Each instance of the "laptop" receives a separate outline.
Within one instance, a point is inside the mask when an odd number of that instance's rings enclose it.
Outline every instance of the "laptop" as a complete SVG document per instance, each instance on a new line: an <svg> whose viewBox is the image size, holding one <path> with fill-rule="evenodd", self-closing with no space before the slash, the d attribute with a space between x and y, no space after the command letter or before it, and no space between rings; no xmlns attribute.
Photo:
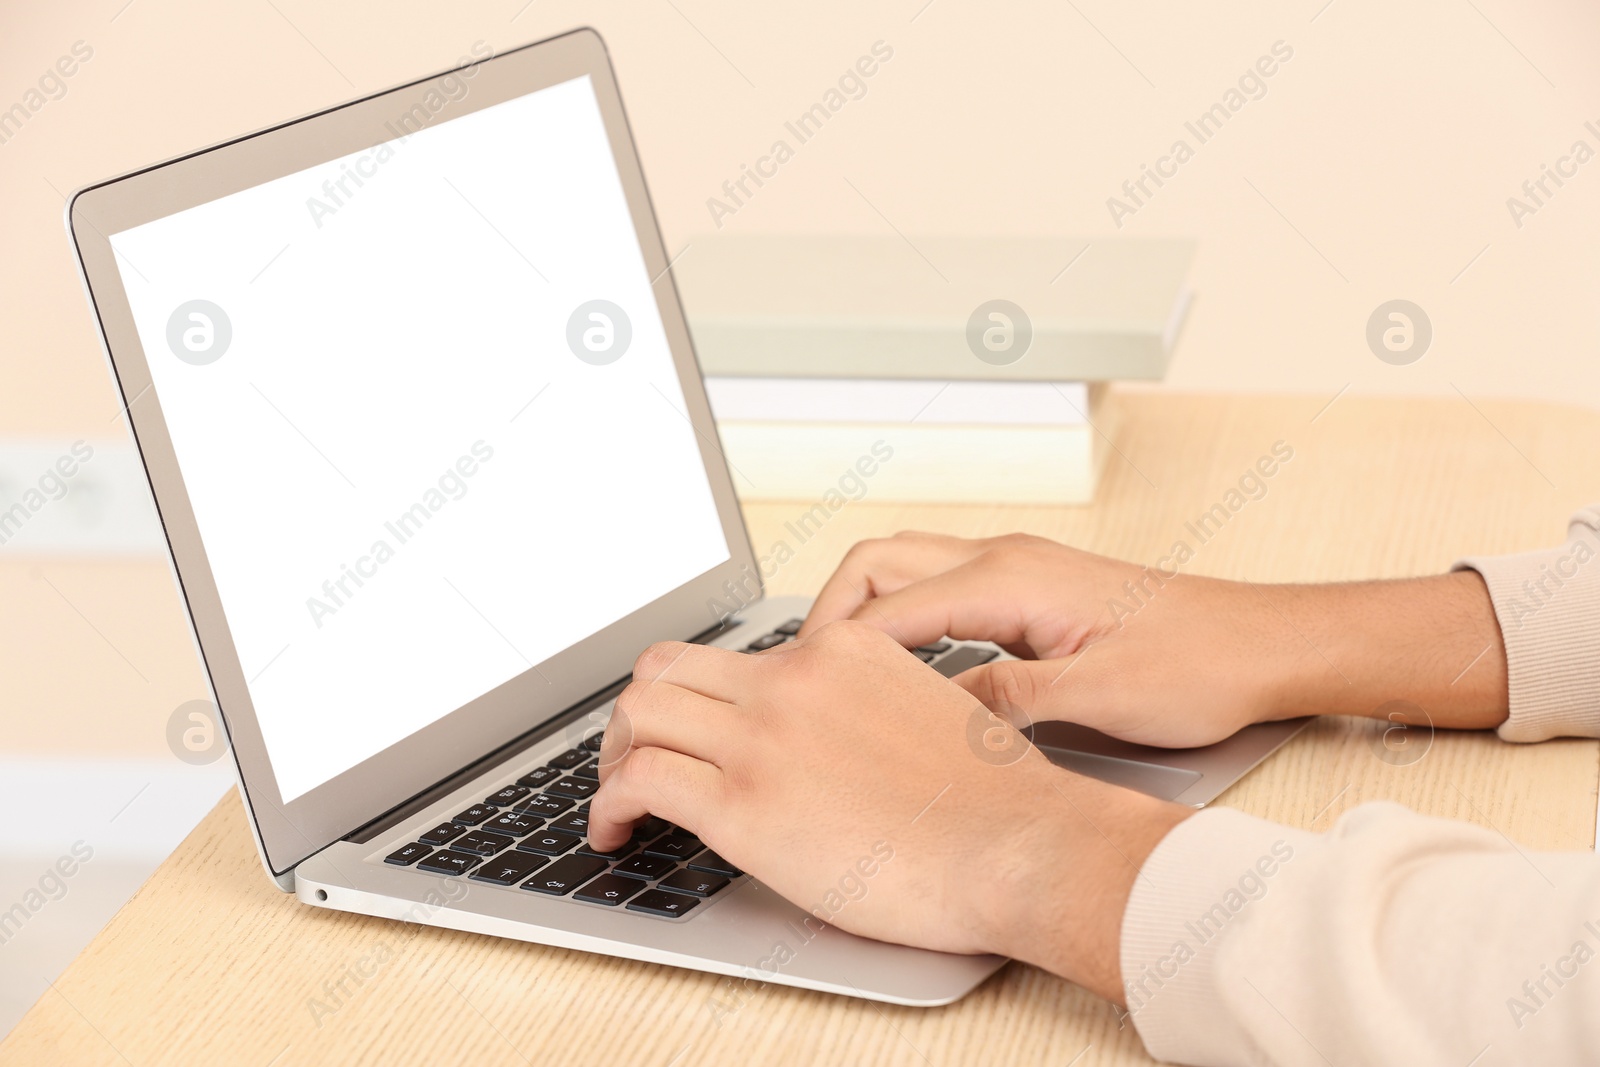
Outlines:
<svg viewBox="0 0 1600 1067"><path fill-rule="evenodd" d="M174 574L232 751L256 845L269 878L304 904L909 1005L948 1004L977 986L1005 960L929 952L849 935L785 900L681 829L652 817L621 850L602 855L586 843L587 811L611 704L647 644L673 638L753 651L793 639L809 601L764 596L611 67L599 35L586 29L494 56L481 48L455 69L91 186L70 199L66 223L169 544ZM1205 803L1288 738L1296 724L1269 724L1201 752L1142 750L1072 726L1041 727L1034 740L1063 765L1192 804ZM917 654L946 676L1004 653L982 643L938 642Z"/></svg>

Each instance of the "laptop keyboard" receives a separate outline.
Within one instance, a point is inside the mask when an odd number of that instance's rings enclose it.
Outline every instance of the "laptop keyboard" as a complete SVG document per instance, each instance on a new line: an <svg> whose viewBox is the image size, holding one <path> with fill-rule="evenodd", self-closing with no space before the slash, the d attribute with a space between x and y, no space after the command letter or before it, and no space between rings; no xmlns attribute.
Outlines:
<svg viewBox="0 0 1600 1067"><path fill-rule="evenodd" d="M951 678L964 671L995 659L999 654L996 650L973 646L954 646L947 640L911 649L912 653L946 677ZM747 645L744 651L748 653L761 652L793 640L804 620L792 619L777 627L773 632L758 638Z"/></svg>
<svg viewBox="0 0 1600 1067"><path fill-rule="evenodd" d="M594 849L587 840L589 799L598 789L598 753L605 735L597 733L472 805L388 855L384 862L436 875L462 876L474 881L632 911L659 918L680 919L742 877L743 872L707 848L693 834L653 816L639 823L628 843L606 853ZM937 642L911 651L947 678L996 657L993 650ZM803 620L793 619L751 642L744 651L754 653L786 643L795 637Z"/></svg>

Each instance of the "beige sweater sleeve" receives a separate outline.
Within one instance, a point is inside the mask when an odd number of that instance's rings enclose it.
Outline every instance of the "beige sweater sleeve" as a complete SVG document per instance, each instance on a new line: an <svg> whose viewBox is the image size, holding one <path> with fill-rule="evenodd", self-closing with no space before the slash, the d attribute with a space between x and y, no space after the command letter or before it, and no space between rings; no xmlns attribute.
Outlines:
<svg viewBox="0 0 1600 1067"><path fill-rule="evenodd" d="M1458 562L1455 569L1474 568L1483 578L1490 593L1506 646L1511 715L1498 732L1507 741L1532 742L1559 736L1600 737L1600 559L1600 507L1599 503L1574 515L1566 542L1558 548L1500 557L1471 558Z"/></svg>
<svg viewBox="0 0 1600 1067"><path fill-rule="evenodd" d="M1144 863L1124 915L1121 952L1129 1016L1154 1057L1189 1064L1439 1064L1447 1067L1600 1063L1600 861L1592 852L1528 853L1490 829L1429 818L1388 803L1358 806L1323 835L1294 830L1224 809L1203 811L1171 832ZM1511 716L1500 732L1508 740L1600 735L1600 512L1600 506L1578 514L1565 545L1550 551L1462 562L1485 576L1504 635L1508 654Z"/></svg>

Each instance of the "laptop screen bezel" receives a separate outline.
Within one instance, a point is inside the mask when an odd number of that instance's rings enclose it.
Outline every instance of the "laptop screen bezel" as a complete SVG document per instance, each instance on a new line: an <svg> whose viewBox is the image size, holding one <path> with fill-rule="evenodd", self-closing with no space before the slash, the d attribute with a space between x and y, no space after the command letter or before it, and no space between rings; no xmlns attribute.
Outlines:
<svg viewBox="0 0 1600 1067"><path fill-rule="evenodd" d="M471 63L85 188L67 204L67 226L117 386L147 473L201 660L225 725L264 865L278 882L300 861L627 675L638 652L655 639L692 637L712 627L731 581L746 603L760 595L760 576L705 394L693 347L607 52L597 32L585 28ZM287 803L282 798L182 477L108 235L392 140L395 119L423 106L429 127L587 74L596 95L683 392L731 558L724 563L436 720L430 725ZM648 551L648 530L641 530L641 551Z"/></svg>

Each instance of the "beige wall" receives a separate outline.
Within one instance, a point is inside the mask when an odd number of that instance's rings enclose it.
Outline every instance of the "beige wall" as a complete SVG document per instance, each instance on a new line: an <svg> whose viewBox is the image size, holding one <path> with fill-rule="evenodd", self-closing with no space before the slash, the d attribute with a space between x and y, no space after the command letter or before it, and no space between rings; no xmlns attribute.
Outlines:
<svg viewBox="0 0 1600 1067"><path fill-rule="evenodd" d="M705 202L880 39L895 53L852 101L725 225L739 230L884 230L884 215L903 231L1116 234L1105 200L1184 135L1197 152L1121 229L1132 236L1191 235L1201 240L1194 278L1199 296L1169 384L1212 390L1405 391L1514 395L1599 405L1600 159L1590 162L1518 229L1505 201L1581 138L1600 151L1600 68L1600 9L1581 0L1282 3L982 3L960 0L775 5L702 0L445 4L99 0L91 4L8 3L0 20L0 107L9 107L80 39L94 54L0 150L0 323L0 433L116 433L114 402L62 234L60 191L448 65L481 40L500 49L589 22L609 39L669 245L676 251L713 225ZM1436 327L1432 351L1411 367L1383 365L1364 346L1364 323L1376 304L1400 296L1423 305ZM1294 50L1254 99L1203 146L1182 129L1279 40Z"/></svg>

